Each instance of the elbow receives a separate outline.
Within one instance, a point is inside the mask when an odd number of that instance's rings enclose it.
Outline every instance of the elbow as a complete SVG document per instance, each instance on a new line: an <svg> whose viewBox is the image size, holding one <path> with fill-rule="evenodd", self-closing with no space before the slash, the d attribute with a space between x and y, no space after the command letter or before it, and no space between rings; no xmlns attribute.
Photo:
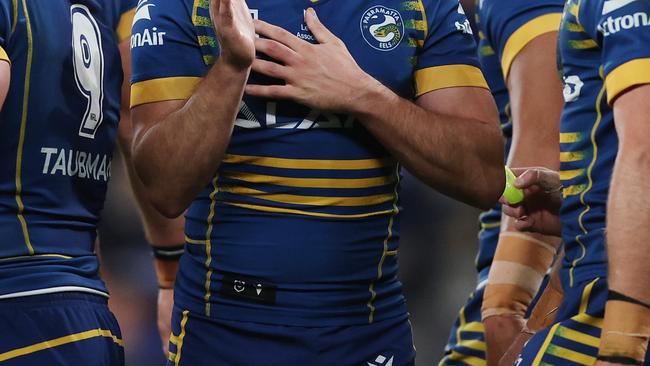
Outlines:
<svg viewBox="0 0 650 366"><path fill-rule="evenodd" d="M504 162L504 149L501 134L499 133L491 144L485 146L491 147L479 153L480 169L475 169L476 175L473 181L479 184L481 189L477 190L477 194L475 198L475 206L485 210L492 208L498 201L502 195L504 190L506 181L503 160Z"/></svg>
<svg viewBox="0 0 650 366"><path fill-rule="evenodd" d="M154 208L163 216L169 219L173 219L177 218L183 214L187 207L188 206L179 200L173 200L168 198L164 199L157 198L153 195L150 195L149 199Z"/></svg>
<svg viewBox="0 0 650 366"><path fill-rule="evenodd" d="M476 206L481 209L487 210L495 206L502 195L505 187L505 172L503 167L503 163L500 160L494 164L490 164L490 166L483 169L483 185L484 189L481 191L476 200Z"/></svg>

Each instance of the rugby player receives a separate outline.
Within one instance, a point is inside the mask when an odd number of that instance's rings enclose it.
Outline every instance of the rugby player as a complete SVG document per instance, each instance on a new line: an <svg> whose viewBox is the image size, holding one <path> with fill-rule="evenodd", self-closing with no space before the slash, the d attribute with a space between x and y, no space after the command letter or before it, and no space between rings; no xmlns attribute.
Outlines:
<svg viewBox="0 0 650 366"><path fill-rule="evenodd" d="M640 159L639 151L644 134L645 105L650 81L650 35L645 29L650 23L650 2L642 0L571 0L566 5L560 33L559 45L565 89L565 104L561 124L561 169L559 174L548 170L530 169L521 172L517 185L527 190L527 197L522 206L504 208L504 212L519 219L516 224L519 229L561 234L566 246L566 254L561 274L565 298L558 312L555 324L534 336L523 349L517 364L595 364L598 357L598 364L650 364L646 356L650 319L648 315L645 279L641 279L645 269L644 234L647 209L638 193L639 181L635 180L637 172L644 171L644 159ZM608 272L605 239L606 227L611 267ZM608 198L615 160L617 166L607 207ZM563 185L563 201L556 192ZM621 144L620 155L617 159L619 139ZM610 219L611 227L605 225Z"/></svg>
<svg viewBox="0 0 650 366"><path fill-rule="evenodd" d="M122 75L130 75L129 37L136 1L110 0L100 4L92 2L39 2L1 1L0 6L0 82L2 145L0 156L2 168L0 199L0 231L5 241L0 260L0 364L12 365L123 365L123 343L117 323L106 304L107 291L98 274L99 262L94 252L97 226L111 172L112 152L117 138L126 164L130 168L131 131L128 105L129 83L122 83ZM183 241L182 219L164 219L142 196L141 184L130 174L135 197L139 199L148 239L156 244L157 262L165 264L173 245ZM165 302L165 290L161 290L161 299ZM168 285L161 276L161 287Z"/></svg>
<svg viewBox="0 0 650 366"><path fill-rule="evenodd" d="M559 118L562 106L562 89L556 70L556 42L564 0L531 1L523 0L504 2L485 0L476 2L476 18L479 31L479 59L499 109L502 129L508 154L507 162L508 166L543 166L553 169L559 168L558 141ZM560 241L553 238L515 232L507 218L501 219L500 205L480 215L479 250L477 258L478 286L461 310L452 330L441 365L452 364L496 364L522 328L524 315L540 285L545 271L550 265ZM528 274L514 279L504 276L515 267L529 269L520 273ZM482 312L485 329L481 317Z"/></svg>
<svg viewBox="0 0 650 366"><path fill-rule="evenodd" d="M148 0L151 21L135 23L132 36L142 41L133 48L132 110L135 128L134 163L152 202L166 215L175 216L190 206L186 215L186 253L181 259L176 285L169 365L413 365L415 355L401 285L396 276L399 229L399 161L428 184L453 197L486 209L503 190L502 143L494 104L477 63L470 25L457 0L347 2L329 1L249 1L250 13L243 1L177 1ZM156 43L143 41L156 31Z"/></svg>
<svg viewBox="0 0 650 366"><path fill-rule="evenodd" d="M0 5L0 81L0 94L3 98L0 120L0 234L3 242L0 248L0 362L5 365L122 365L124 361L123 343L117 322L107 305L107 290L99 275L99 262L94 252L98 221L104 201L118 126L122 85L122 52L128 53L128 40L134 5L133 1L110 0L99 2L1 0Z"/></svg>

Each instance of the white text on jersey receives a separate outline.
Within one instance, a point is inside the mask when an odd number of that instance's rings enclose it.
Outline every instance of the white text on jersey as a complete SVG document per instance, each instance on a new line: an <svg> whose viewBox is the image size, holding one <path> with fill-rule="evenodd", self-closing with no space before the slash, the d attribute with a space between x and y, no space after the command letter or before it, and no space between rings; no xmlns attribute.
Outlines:
<svg viewBox="0 0 650 366"><path fill-rule="evenodd" d="M111 173L111 157L105 154L94 154L89 152L61 149L49 147L42 147L41 152L44 156L44 161L42 173L48 175L58 175L76 177L106 182L109 180Z"/></svg>

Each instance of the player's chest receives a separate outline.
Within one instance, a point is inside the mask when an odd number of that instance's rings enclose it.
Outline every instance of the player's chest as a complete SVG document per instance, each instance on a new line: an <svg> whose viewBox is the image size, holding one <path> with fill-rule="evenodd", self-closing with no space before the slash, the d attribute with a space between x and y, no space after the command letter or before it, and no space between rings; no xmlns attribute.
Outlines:
<svg viewBox="0 0 650 366"><path fill-rule="evenodd" d="M421 3L416 1L408 2L389 0L357 1L322 0L314 2L310 0L293 1L281 0L255 0L247 2L254 17L284 28L297 37L312 43L316 42L304 19L304 11L310 7L314 8L323 24L346 44L347 48L362 69L398 93L409 98L413 91L412 74L419 48L423 44L427 26L423 20L425 16L420 7Z"/></svg>

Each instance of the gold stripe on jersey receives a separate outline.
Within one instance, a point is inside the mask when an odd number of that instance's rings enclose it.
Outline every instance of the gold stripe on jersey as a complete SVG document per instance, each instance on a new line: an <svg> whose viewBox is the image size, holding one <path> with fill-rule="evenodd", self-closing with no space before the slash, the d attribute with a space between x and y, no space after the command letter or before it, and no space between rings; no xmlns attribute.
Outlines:
<svg viewBox="0 0 650 366"><path fill-rule="evenodd" d="M21 121L16 159L16 163L15 186L16 184L15 198L17 205L17 217L21 225L24 241L30 255L35 253L33 246L30 239L27 223L23 214L25 209L21 194L22 194L22 162L28 112L31 74L33 55L33 38L30 18L26 3L26 0L22 0L23 12L24 12L27 41L27 57L23 93L23 102L21 116Z"/></svg>
<svg viewBox="0 0 650 366"><path fill-rule="evenodd" d="M13 15L12 22L11 33L14 33L17 25L18 13L18 0L12 0L12 5Z"/></svg>
<svg viewBox="0 0 650 366"><path fill-rule="evenodd" d="M395 164L394 160L390 158L378 159L342 160L301 159L280 158L263 156L254 156L227 154L222 161L223 163L240 164L245 164L275 168L317 170L357 170L376 169L390 166Z"/></svg>
<svg viewBox="0 0 650 366"><path fill-rule="evenodd" d="M580 33L581 32L585 32L585 30L583 26L577 23L569 22L565 22L565 23L564 27L570 32Z"/></svg>
<svg viewBox="0 0 650 366"><path fill-rule="evenodd" d="M478 339L467 339L469 340L464 340L460 342L455 346L460 347L462 347L480 351L485 351L486 349L486 344L485 342Z"/></svg>
<svg viewBox="0 0 650 366"><path fill-rule="evenodd" d="M408 19L409 20L405 20L404 24L407 29L414 29L420 31L426 32L428 27L426 23L422 20Z"/></svg>
<svg viewBox="0 0 650 366"><path fill-rule="evenodd" d="M2 60L10 62L10 59L6 51L0 45L0 60Z"/></svg>
<svg viewBox="0 0 650 366"><path fill-rule="evenodd" d="M186 333L186 329L185 329L188 319L189 315L189 311L185 310L182 313L182 317L180 325L181 329L181 331L178 337L178 342L177 351L174 360L174 365L177 366L179 365L181 359L181 355L184 339Z"/></svg>
<svg viewBox="0 0 650 366"><path fill-rule="evenodd" d="M555 334L558 336L578 343L586 345L591 347L598 348L600 343L600 339L591 335L574 330L564 326L560 326Z"/></svg>
<svg viewBox="0 0 650 366"><path fill-rule="evenodd" d="M604 97L606 89L605 82L603 85L599 93L595 102L596 118L593 124L590 136L593 154L592 155L592 159L587 169L587 178L588 182L587 186L580 195L580 201L584 208L578 217L578 223L584 235L589 234L583 220L587 213L591 210L591 206L585 202L585 195L590 191L593 186L593 182L592 173L597 161L599 149L596 137L597 130L602 122L602 111L601 107ZM571 287L573 287L574 281L574 271L579 262L583 260L587 253L586 247L581 238L581 233L575 236L576 241L580 246L582 251L581 256L574 260L569 271L569 282ZM603 79L603 70L601 66L600 75Z"/></svg>
<svg viewBox="0 0 650 366"><path fill-rule="evenodd" d="M293 214L316 217L327 218L354 219L390 214L395 211L391 209L357 214L335 214L316 212L278 207L275 207L244 203L227 201L219 201L222 203L233 206L265 212L278 213L284 213ZM201 244L197 242L196 244Z"/></svg>
<svg viewBox="0 0 650 366"><path fill-rule="evenodd" d="M93 329L57 338L37 343L32 345L19 348L9 351L0 354L0 363L17 357L23 356L48 349L57 347L76 342L99 337L102 337L110 339L116 344L123 347L124 346L123 341L112 333L111 330L101 329Z"/></svg>
<svg viewBox="0 0 650 366"><path fill-rule="evenodd" d="M563 132L561 133L560 134L560 143L574 143L582 140L584 135L580 132Z"/></svg>
<svg viewBox="0 0 650 366"><path fill-rule="evenodd" d="M554 337L556 331L560 325L560 323L557 323L553 326L552 326L537 354L536 355L535 359L533 361L532 366L539 366L545 353L549 346L553 337Z"/></svg>
<svg viewBox="0 0 650 366"><path fill-rule="evenodd" d="M613 70L606 76L605 81L607 92L607 101L610 105L620 94L635 85L650 84L650 58L643 58L629 61L619 66Z"/></svg>
<svg viewBox="0 0 650 366"><path fill-rule="evenodd" d="M221 174L224 177L251 183L276 185L281 186L305 188L321 188L325 189L342 188L356 189L378 187L388 185L395 182L395 176L384 176L369 178L347 179L325 178L298 178L268 175L244 172L222 171Z"/></svg>
<svg viewBox="0 0 650 366"><path fill-rule="evenodd" d="M423 0L416 1L420 4L419 9L421 13L422 17L422 20L425 25L424 35L424 39L427 39L429 33L427 16L425 6L423 2Z"/></svg>
<svg viewBox="0 0 650 366"><path fill-rule="evenodd" d="M206 17L198 15L198 9L200 8L209 9L209 0L194 0L192 14L192 23L196 26L212 26L211 19Z"/></svg>
<svg viewBox="0 0 650 366"><path fill-rule="evenodd" d="M596 361L596 358L567 348L552 344L547 347L546 353L548 354L578 364L587 366L594 365Z"/></svg>
<svg viewBox="0 0 650 366"><path fill-rule="evenodd" d="M0 258L0 262L5 262L9 261L25 259L30 258L28 259L43 258L51 258L68 259L72 259L75 257L59 254L54 254L50 253L48 254L42 254L26 255L22 256L8 257Z"/></svg>
<svg viewBox="0 0 650 366"><path fill-rule="evenodd" d="M569 40L568 43L571 48L580 50L597 48L598 44L594 40L590 39L585 39L583 40Z"/></svg>
<svg viewBox="0 0 650 366"><path fill-rule="evenodd" d="M581 184L577 185L573 185L563 188L563 197L567 197L581 194L587 188L587 184Z"/></svg>
<svg viewBox="0 0 650 366"><path fill-rule="evenodd" d="M213 190L209 196L211 202L209 212L207 219L207 227L205 236L206 250L206 258L205 265L206 269L205 292L204 301L205 299L205 315L209 317L211 314L211 305L210 301L211 295L211 284L212 270L211 265L212 259L211 255L212 249L212 242L213 220L215 213L216 201L216 196L219 192L219 188L217 184L218 178L217 174L212 181ZM179 351L178 350L180 356L180 349Z"/></svg>
<svg viewBox="0 0 650 366"><path fill-rule="evenodd" d="M460 362L472 366L485 366L486 362L485 360L478 357L466 355L460 353L455 351L451 351L453 352L445 358L449 360L457 363ZM445 360L443 359L439 365L444 365Z"/></svg>
<svg viewBox="0 0 650 366"><path fill-rule="evenodd" d="M198 83L202 79L198 77L170 77L168 78L158 78L135 83L131 85L131 96L130 100L131 108L142 104L165 101L172 100L186 100L191 96Z"/></svg>
<svg viewBox="0 0 650 366"><path fill-rule="evenodd" d="M375 282L380 281L383 276L383 267L385 260L388 255L388 245L393 236L393 227L395 216L399 213L399 209L397 205L399 198L398 188L399 182L399 165L394 172L398 184L394 184L393 199L393 212L389 219L387 229L387 234L383 243L383 249L381 257L377 267L377 278L369 286L369 291L371 295L370 299L367 304L370 311L368 319L369 324L373 323L375 310L374 301L376 297L376 291L374 290Z"/></svg>
<svg viewBox="0 0 650 366"><path fill-rule="evenodd" d="M585 155L584 151L571 151L569 152L560 152L560 161L563 162L573 162L580 161L585 159Z"/></svg>
<svg viewBox="0 0 650 366"><path fill-rule="evenodd" d="M395 198L395 194L383 194L364 196L341 197L331 196L316 196L298 195L279 193L272 193L245 187L237 186L222 185L217 189L221 192L225 192L238 195L247 196L259 199L286 204L297 205L317 206L324 207L332 206L341 207L348 207L369 206L381 204L391 201Z"/></svg>
<svg viewBox="0 0 650 366"><path fill-rule="evenodd" d="M523 25L510 36L505 45L501 59L501 62L504 80L507 80L510 68L515 58L523 48L535 38L546 33L558 31L560 26L562 13L549 13L533 19Z"/></svg>
<svg viewBox="0 0 650 366"><path fill-rule="evenodd" d="M560 171L560 179L563 180L570 180L578 177L584 175L585 171L585 169L575 169L571 170L564 170Z"/></svg>
<svg viewBox="0 0 650 366"><path fill-rule="evenodd" d="M416 97L420 96L426 93L436 90L453 87L477 87L489 89L486 81L480 69L470 65L465 65L458 64L454 65L437 66L416 70L414 75L416 88Z"/></svg>
<svg viewBox="0 0 650 366"><path fill-rule="evenodd" d="M121 42L131 37L131 30L136 9L134 8L122 14L118 23L116 30L117 37L119 42Z"/></svg>

